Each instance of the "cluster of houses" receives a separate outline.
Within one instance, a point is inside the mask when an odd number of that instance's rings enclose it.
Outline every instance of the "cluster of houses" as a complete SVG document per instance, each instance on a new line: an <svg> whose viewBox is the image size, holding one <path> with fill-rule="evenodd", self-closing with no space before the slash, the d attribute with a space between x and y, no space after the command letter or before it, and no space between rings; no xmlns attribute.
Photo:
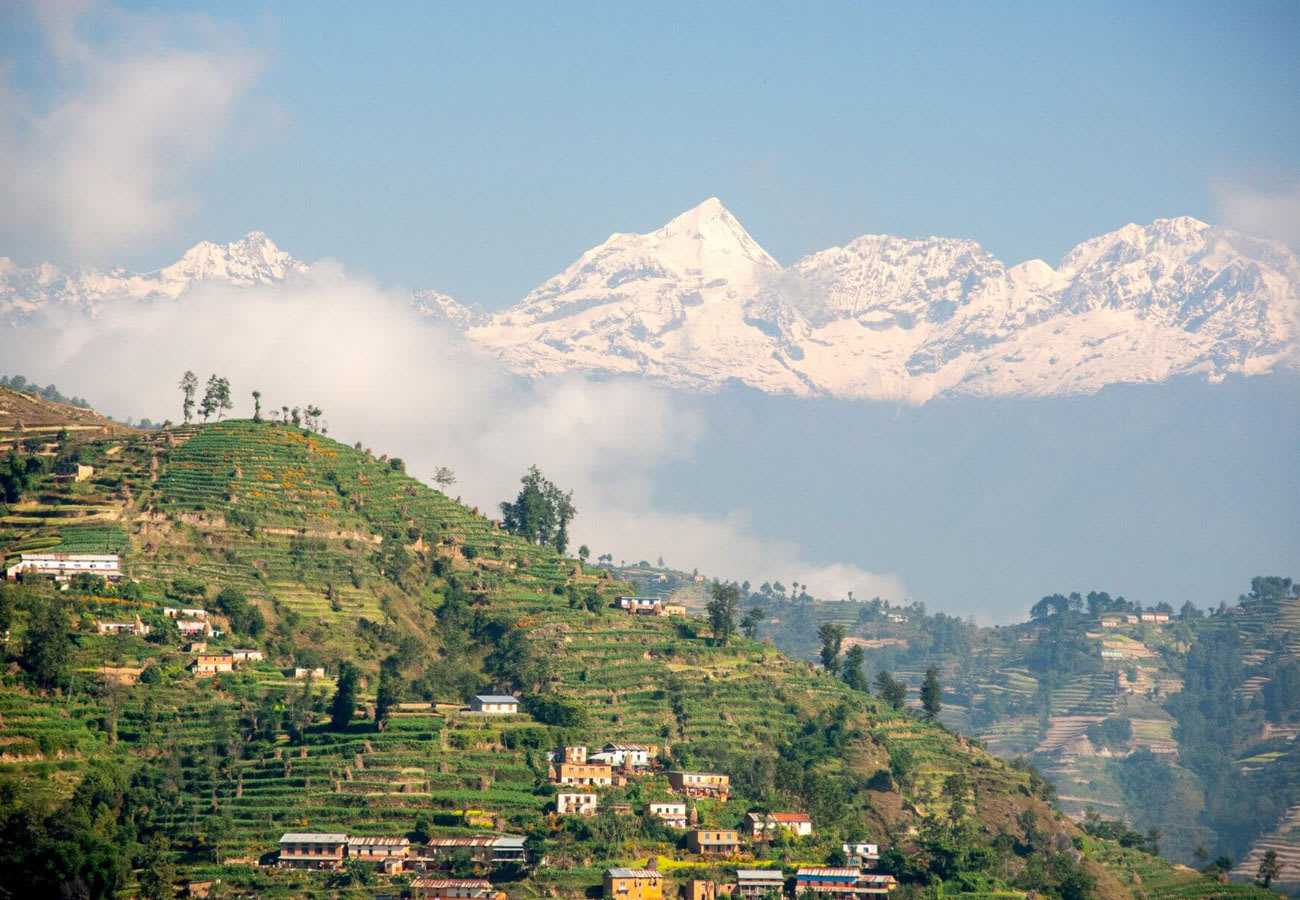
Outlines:
<svg viewBox="0 0 1300 900"><path fill-rule="evenodd" d="M1115 613L1105 614L1100 617L1100 627L1109 629L1146 624L1160 625L1167 624L1171 621L1170 613L1155 611L1145 611L1138 613Z"/></svg>
<svg viewBox="0 0 1300 900"><path fill-rule="evenodd" d="M888 894L898 886L894 876L866 871L879 857L878 846L873 844L844 844L844 854L851 860L863 860L846 866L807 866L799 868L791 880L779 869L738 869L734 881L721 883L704 879L694 879L687 882L681 895L686 900L712 900L727 896L744 900L763 900L792 893L796 897L813 895L831 900L850 900L866 895ZM653 868L610 868L604 874L604 897L616 900L664 900L664 883L661 873Z"/></svg>
<svg viewBox="0 0 1300 900"><path fill-rule="evenodd" d="M619 596L616 601L617 607L633 615L642 615L676 617L684 617L687 612L686 607L682 605L668 602L661 598L647 597Z"/></svg>
<svg viewBox="0 0 1300 900"><path fill-rule="evenodd" d="M59 582L69 582L75 575L86 574L96 575L116 583L122 576L120 557L116 554L25 553L21 553L18 561L5 569L5 576L8 581L20 581L26 576L50 577Z"/></svg>

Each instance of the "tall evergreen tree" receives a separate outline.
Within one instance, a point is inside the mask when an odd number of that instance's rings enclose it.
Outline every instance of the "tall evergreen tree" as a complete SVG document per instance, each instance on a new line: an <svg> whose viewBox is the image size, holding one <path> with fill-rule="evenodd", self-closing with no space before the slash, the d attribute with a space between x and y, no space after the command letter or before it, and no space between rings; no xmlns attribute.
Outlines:
<svg viewBox="0 0 1300 900"><path fill-rule="evenodd" d="M838 665L838 659L844 636L844 628L840 625L833 623L823 623L818 629L818 637L821 642L820 657L824 668L831 673L836 673Z"/></svg>
<svg viewBox="0 0 1300 900"><path fill-rule="evenodd" d="M340 668L336 690L330 709L332 728L337 731L343 731L347 729L354 715L356 705L359 671L351 662L343 662Z"/></svg>
<svg viewBox="0 0 1300 900"><path fill-rule="evenodd" d="M934 719L940 712L942 705L942 690L938 675L937 667L930 666L926 671L920 694L923 709L927 718Z"/></svg>
<svg viewBox="0 0 1300 900"><path fill-rule="evenodd" d="M397 659L390 657L381 665L379 682L377 692L375 724L377 731L381 731L385 728L392 708L401 702L402 692L401 676L397 668Z"/></svg>
<svg viewBox="0 0 1300 900"><path fill-rule="evenodd" d="M22 651L23 662L33 680L41 687L49 689L67 688L71 682L73 643L69 630L66 603L62 598L50 598L35 609L29 621Z"/></svg>
<svg viewBox="0 0 1300 900"><path fill-rule="evenodd" d="M887 670L882 670L876 674L875 683L878 695L892 708L896 710L902 710L905 705L907 689L905 684L894 678Z"/></svg>
<svg viewBox="0 0 1300 900"><path fill-rule="evenodd" d="M715 581L711 587L712 598L707 605L707 612L714 639L720 643L725 644L736 630L736 615L739 602L739 588L736 584Z"/></svg>

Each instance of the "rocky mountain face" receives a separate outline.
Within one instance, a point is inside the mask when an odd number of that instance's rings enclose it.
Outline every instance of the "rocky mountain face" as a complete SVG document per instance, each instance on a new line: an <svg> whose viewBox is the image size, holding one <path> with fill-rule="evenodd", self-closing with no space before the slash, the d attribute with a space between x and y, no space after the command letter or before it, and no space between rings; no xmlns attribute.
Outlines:
<svg viewBox="0 0 1300 900"><path fill-rule="evenodd" d="M1300 298L1300 261L1285 247L1183 217L1127 226L1077 245L1055 267L1037 259L1009 267L972 240L865 235L783 267L760 246L720 201L713 197L649 234L615 234L508 309L492 315L432 289L414 292L412 305L423 317L452 326L517 372L534 377L573 371L647 376L686 389L711 391L736 382L767 392L923 403L937 396L1055 395L1094 392L1111 383L1154 382L1189 374L1217 381L1231 374L1260 374L1296 360ZM24 270L0 258L0 321L19 322L46 307L66 305L93 313L111 299L174 300L196 283L214 280L242 286L277 282L308 269L258 231L228 245L199 243L174 264L144 275L122 271L67 273L47 264Z"/></svg>

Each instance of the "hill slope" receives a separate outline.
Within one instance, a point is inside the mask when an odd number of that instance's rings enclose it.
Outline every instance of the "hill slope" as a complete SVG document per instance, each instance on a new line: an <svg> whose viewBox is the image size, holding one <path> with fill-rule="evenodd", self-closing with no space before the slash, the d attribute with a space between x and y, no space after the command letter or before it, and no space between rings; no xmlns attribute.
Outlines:
<svg viewBox="0 0 1300 900"><path fill-rule="evenodd" d="M40 860L68 860L68 843L126 849L88 853L105 883L145 882L160 870L270 896L301 896L324 889L328 876L263 867L279 833L302 830L463 835L487 828L525 834L549 866L493 874L513 896L589 891L605 865L662 857L675 878L720 869L680 848L680 835L611 808L670 796L662 773L601 793L606 811L590 822L551 816L546 753L563 742L635 741L655 744L673 764L728 772L736 792L730 802L694 801L701 823L732 828L749 808L803 808L818 823L816 838L757 851L776 865L825 860L844 838L876 839L901 851L892 866L909 883L942 876L973 888L1006 884L1069 895L1075 877L1093 879L1095 896L1131 896L1133 875L1141 870L1147 896L1220 895L1218 885L1084 835L1046 805L1036 775L1009 767L949 732L887 708L813 667L746 639L715 642L702 622L633 617L609 606L623 587L603 573L526 542L402 473L401 464L296 428L238 421L99 442L84 452L97 471L96 483L36 484L42 507L0 532L0 553L77 539L59 512L85 492L111 511L128 580L115 587L80 581L65 594L38 583L4 591L13 634L5 648L15 661L0 690L0 846L27 848L5 862L6 877L33 877ZM196 678L164 606L202 607L225 637L208 638L209 647L256 647L265 656L215 678ZM363 677L355 720L332 731L325 706L344 663L357 664ZM486 689L517 691L530 714L490 718L465 713L464 698ZM96 621L136 618L154 628L149 637L95 634ZM376 728L376 690L397 685L407 703ZM52 649L69 623L74 633L63 669ZM294 678L292 667L325 667L326 677ZM367 896L371 889L343 878L333 888ZM134 858L136 874L114 869Z"/></svg>

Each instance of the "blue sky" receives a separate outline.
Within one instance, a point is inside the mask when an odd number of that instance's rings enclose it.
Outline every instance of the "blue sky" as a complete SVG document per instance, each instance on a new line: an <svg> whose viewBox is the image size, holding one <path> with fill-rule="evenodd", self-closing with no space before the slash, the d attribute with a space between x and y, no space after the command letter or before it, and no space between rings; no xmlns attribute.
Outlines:
<svg viewBox="0 0 1300 900"><path fill-rule="evenodd" d="M1182 213L1215 220L1222 186L1292 184L1300 173L1300 7L1293 3L1207 4L1042 4L869 6L857 3L589 5L359 4L141 4L92 13L74 25L92 51L113 60L138 52L138 35L244 61L238 88L202 151L192 147L170 175L189 197L161 229L93 248L49 241L21 220L0 228L0 255L75 263L80 256L145 268L168 262L197 239L229 240L257 227L301 258L335 257L387 284L437 288L495 309L510 303L614 230L647 230L710 195L719 196L782 262L867 232L970 236L1011 262L1038 255L1054 262L1075 242L1126 223ZM78 91L77 77L51 78L50 28L13 9L0 15L0 52L8 62L10 87L36 116Z"/></svg>

